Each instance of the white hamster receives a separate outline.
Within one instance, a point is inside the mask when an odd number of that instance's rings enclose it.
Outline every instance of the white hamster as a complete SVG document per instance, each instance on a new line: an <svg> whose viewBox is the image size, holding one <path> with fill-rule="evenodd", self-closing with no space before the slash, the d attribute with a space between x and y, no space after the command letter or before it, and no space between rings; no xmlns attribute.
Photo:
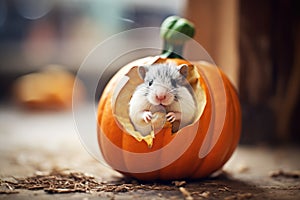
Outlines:
<svg viewBox="0 0 300 200"><path fill-rule="evenodd" d="M129 103L129 116L131 121L135 128L135 130L139 132L144 136L148 135L152 131L151 120L155 109L163 107L165 110L166 116L166 120L173 123L172 133L176 132L181 128L191 123L194 119L197 107L192 88L187 81L186 78L188 74L188 66L184 64L178 66L174 64L169 63L165 64L156 64L149 66L138 66L138 72L140 76L144 81L143 83L137 86ZM179 122L176 127L174 122Z"/></svg>

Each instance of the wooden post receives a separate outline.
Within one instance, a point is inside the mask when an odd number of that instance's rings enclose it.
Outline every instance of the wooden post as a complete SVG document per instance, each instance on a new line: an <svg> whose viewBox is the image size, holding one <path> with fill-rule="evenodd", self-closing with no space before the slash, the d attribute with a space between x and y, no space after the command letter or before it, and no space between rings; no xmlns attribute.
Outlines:
<svg viewBox="0 0 300 200"><path fill-rule="evenodd" d="M238 85L238 71L239 73L238 64L238 0L189 0L184 14L186 18L190 20L195 24L196 30L194 39L203 46L213 59L218 66L220 66L227 75L233 84L237 87ZM187 49L187 54L198 54L194 50Z"/></svg>
<svg viewBox="0 0 300 200"><path fill-rule="evenodd" d="M300 92L300 16L299 12L300 8L299 0L248 0L188 0L185 13L185 17L194 22L196 27L196 32L195 39L205 48L215 61L217 65L221 67L229 77L239 91L243 114L243 126L241 142L246 143L269 143L275 141L281 142L286 141L296 141L300 142L300 116L298 112L300 108L299 102ZM198 53L190 51L191 54Z"/></svg>
<svg viewBox="0 0 300 200"><path fill-rule="evenodd" d="M251 1L240 1L240 24L239 28L240 32L240 80L239 84L241 101L243 108L243 139L246 141L269 143L271 141L283 142L284 141L292 141L292 132L291 127L293 123L298 123L299 117L296 119L292 118L299 99L299 80L300 74L299 67L299 59L296 53L299 49L299 27L298 32L294 32L295 28L300 25L296 23L297 15L294 6L295 1L291 0L286 0L266 1L255 0Z"/></svg>

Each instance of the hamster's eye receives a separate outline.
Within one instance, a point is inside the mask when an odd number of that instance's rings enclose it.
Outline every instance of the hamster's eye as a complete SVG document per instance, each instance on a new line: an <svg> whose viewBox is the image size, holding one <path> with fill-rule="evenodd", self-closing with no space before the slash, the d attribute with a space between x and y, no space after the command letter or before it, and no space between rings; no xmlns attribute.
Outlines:
<svg viewBox="0 0 300 200"><path fill-rule="evenodd" d="M153 80L150 80L148 84L149 84L150 87L153 83Z"/></svg>
<svg viewBox="0 0 300 200"><path fill-rule="evenodd" d="M176 80L172 79L171 78L171 83L174 88L175 86L176 88L177 84Z"/></svg>

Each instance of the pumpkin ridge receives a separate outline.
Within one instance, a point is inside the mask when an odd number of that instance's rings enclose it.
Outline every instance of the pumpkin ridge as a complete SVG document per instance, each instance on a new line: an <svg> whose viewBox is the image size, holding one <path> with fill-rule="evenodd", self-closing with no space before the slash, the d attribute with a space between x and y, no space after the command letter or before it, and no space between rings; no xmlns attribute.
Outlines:
<svg viewBox="0 0 300 200"><path fill-rule="evenodd" d="M202 115L199 120L200 120L200 124L203 119L204 121L203 117L207 117L207 121L208 119L210 124L211 120L211 99L210 92L207 87L206 84L205 80L202 78L203 74L201 70L200 73L199 71L201 81L199 82L203 83L202 86L204 88L206 95L206 106L204 110ZM205 162L205 158L199 159L201 158L197 157L197 163L193 170L191 170L190 176L188 177L193 179L195 178L194 176L201 168L201 167ZM199 152L201 147L203 144L205 137L204 135L201 142L201 144L198 148L197 153L198 151ZM208 129L209 126L206 126L204 132L205 133L207 133ZM201 128L200 126L202 125L199 125L200 129ZM197 154L198 157L198 153Z"/></svg>
<svg viewBox="0 0 300 200"><path fill-rule="evenodd" d="M214 146L207 155L203 158L201 158L202 162L198 165L198 170L195 171L193 176L192 177L192 178L196 178L203 177L204 174L209 174L215 171L220 168L224 164L220 162L220 159L214 159L219 157L221 155L224 159L225 155L223 153L224 149L224 147L222 152L218 149L222 149L223 143L230 144L230 143L224 141L224 140L228 140L227 136L231 133L228 132L228 127L230 127L230 124L226 123L224 123L223 127L218 139L215 144ZM228 97L229 88L228 88L224 85L227 102L226 105L226 110L229 110L228 103L231 100ZM226 120L231 119L231 117L230 112L227 112L225 117L225 122L227 122ZM204 71L206 67L211 67L206 65L202 66L201 64L199 65L203 67L200 69ZM214 132L211 138L213 138L216 133ZM224 83L225 84L223 78L222 76L223 85ZM207 166L215 166L212 168ZM208 92L212 92L210 91L208 90ZM224 150L228 150L228 148ZM221 147L220 145L221 142Z"/></svg>
<svg viewBox="0 0 300 200"><path fill-rule="evenodd" d="M232 106L233 106L233 113L234 115L232 119L236 119L241 117L241 112L240 107L238 101L238 95L236 90L231 83L224 74L222 74L226 83L227 83L228 88L230 88L229 92L230 92L231 97L232 101L230 101ZM229 152L227 153L226 157L225 162L229 159L233 152L235 150L238 143L240 137L241 123L235 120L232 120L233 124L233 129L232 131L234 135L232 137L231 148Z"/></svg>
<svg viewBox="0 0 300 200"><path fill-rule="evenodd" d="M229 81L225 75L221 72L222 78L225 85L226 92L226 96L228 97L227 109L226 118L227 123L225 124L226 126L223 130L218 141L217 141L216 145L213 150L212 148L212 153L215 153L215 151L218 151L219 146L222 146L226 139L227 140L226 144L230 145L226 148L226 153L224 154L222 159L220 161L220 167L222 167L227 161L230 157L236 146L236 141L238 141L238 137L235 137L235 133L237 132L234 127L235 121L234 119L236 112L234 105L235 104L236 104L235 100L231 94L231 93L234 89ZM212 173L218 169L214 169L209 173ZM229 143L228 139L229 140L231 141Z"/></svg>

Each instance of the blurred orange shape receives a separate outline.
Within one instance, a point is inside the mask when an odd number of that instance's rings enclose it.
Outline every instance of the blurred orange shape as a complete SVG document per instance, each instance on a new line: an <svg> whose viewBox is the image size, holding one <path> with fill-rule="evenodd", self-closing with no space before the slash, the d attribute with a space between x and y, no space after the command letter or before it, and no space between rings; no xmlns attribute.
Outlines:
<svg viewBox="0 0 300 200"><path fill-rule="evenodd" d="M49 65L43 70L39 72L28 74L21 77L16 80L14 86L14 92L17 102L27 108L32 109L38 109L42 110L51 109L59 110L66 109L70 109L72 106L73 91L73 87L75 80L75 76L71 73L65 70L62 66L56 65ZM85 90L82 83L80 82L78 87L75 88L81 91L76 91L76 95L80 95L76 99L84 99Z"/></svg>

